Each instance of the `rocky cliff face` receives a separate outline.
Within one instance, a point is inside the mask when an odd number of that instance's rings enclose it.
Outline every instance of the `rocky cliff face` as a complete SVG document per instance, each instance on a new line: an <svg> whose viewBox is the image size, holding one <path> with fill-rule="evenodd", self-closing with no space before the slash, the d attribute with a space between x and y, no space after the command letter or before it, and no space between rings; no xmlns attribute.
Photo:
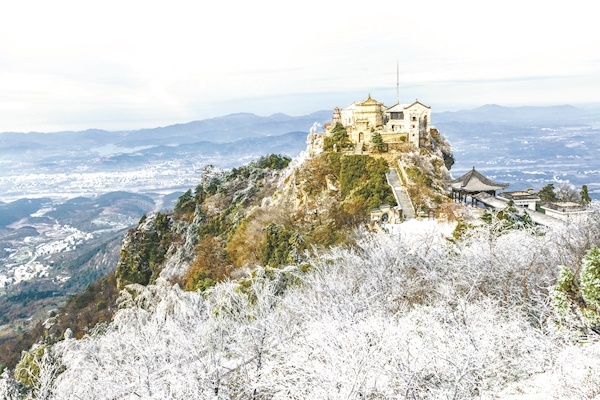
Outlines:
<svg viewBox="0 0 600 400"><path fill-rule="evenodd" d="M429 143L421 148L395 152L359 155L350 153L317 151L322 135L310 133L307 139L307 151L294 160L273 154L245 166L225 171L208 166L204 169L201 184L180 198L173 213L143 222L125 238L117 276L129 277L118 282L149 284L159 276L178 282L189 290L203 289L225 278L244 275L256 265L278 266L301 263L306 251L352 241L352 231L368 222L370 210L384 204L395 205L395 200L384 175L391 168L403 168L404 182L417 210L424 214L441 210L449 200L445 193L445 183L450 177L448 170L453 162L451 147L439 132L432 130Z"/></svg>
<svg viewBox="0 0 600 400"><path fill-rule="evenodd" d="M424 213L434 210L434 214L444 212L449 201L447 183L451 178L449 171L454 162L451 146L445 137L437 129L432 128L428 144L417 149L398 153L397 158L398 162L406 172L404 185L405 184L417 211Z"/></svg>
<svg viewBox="0 0 600 400"><path fill-rule="evenodd" d="M385 177L390 167L404 166L407 178L405 183L412 192L415 204L425 210L438 209L447 201L443 192L443 182L448 176L448 168L451 164L451 149L444 137L432 135L431 146L404 152L359 155L339 152L306 152L296 159L275 155L266 156L250 164L226 171L210 166L204 168L200 185L181 196L171 212L152 214L142 218L137 227L128 231L122 243L118 266L114 273L92 285L83 293L73 297L53 320L53 328L40 327L17 346L10 347L15 359L7 366L12 367L20 352L40 337L49 342L60 340L67 327L79 338L88 332L98 323L110 320L116 309L119 290L130 284L150 285L161 277L188 290L203 290L222 280L242 278L252 273L256 266L271 268L293 265L301 267L312 251L354 242L357 228L366 227L371 209L384 204L395 205L395 199Z"/></svg>

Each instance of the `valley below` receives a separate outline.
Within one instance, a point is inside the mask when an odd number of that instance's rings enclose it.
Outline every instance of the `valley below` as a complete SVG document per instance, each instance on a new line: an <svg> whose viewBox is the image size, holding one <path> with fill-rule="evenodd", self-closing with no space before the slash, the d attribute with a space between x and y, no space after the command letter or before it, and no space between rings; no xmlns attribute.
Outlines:
<svg viewBox="0 0 600 400"><path fill-rule="evenodd" d="M118 260L122 237L128 228L136 224L140 216L155 209L155 202L151 197L127 192L112 192L94 198L82 197L60 200L48 198L22 199L0 206L0 220L4 223L0 230L0 339L11 336L24 330L33 322L47 318L48 314L59 307L67 298L85 289L87 285L112 271Z"/></svg>

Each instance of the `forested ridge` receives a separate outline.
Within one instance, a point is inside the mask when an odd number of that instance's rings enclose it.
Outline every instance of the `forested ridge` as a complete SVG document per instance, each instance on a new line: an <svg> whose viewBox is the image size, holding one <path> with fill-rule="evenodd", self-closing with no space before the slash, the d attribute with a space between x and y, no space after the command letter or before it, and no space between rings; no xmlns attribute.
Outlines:
<svg viewBox="0 0 600 400"><path fill-rule="evenodd" d="M388 165L384 161L365 156L342 157L337 153L302 162L302 168L287 168L292 159L278 155L268 155L246 165L228 170L222 170L209 165L203 169L201 183L181 196L172 212L158 212L141 218L137 227L129 231L124 238L119 261L115 271L88 286L86 290L72 297L62 308L17 337L0 345L0 368L14 368L21 357L21 352L37 342L52 343L63 339L65 330L69 329L75 338L81 338L101 322L110 321L116 309L119 290L130 284L147 285L154 282L163 272L169 280L188 290L203 290L231 276L247 274L249 269L258 264L274 267L302 262L303 254L314 246L323 248L351 240L352 229L364 222L370 208L385 202L394 201L384 175ZM275 193L283 186L294 193ZM338 185L342 190L328 188L328 183Z"/></svg>
<svg viewBox="0 0 600 400"><path fill-rule="evenodd" d="M590 398L600 394L600 357L596 331L600 323L600 209L593 202L587 217L550 230L515 222L504 214L489 213L479 221L412 221L404 223L397 235L367 229L366 220L371 208L395 202L383 176L390 166L382 158L327 153L311 159L267 156L245 166L226 171L207 166L199 185L181 196L173 212L148 215L126 235L116 271L71 300L66 308L40 326L35 345L1 373L0 396L9 399L102 399L125 398L185 399L194 398L220 399L555 398ZM411 179L431 180L441 164L415 153Z"/></svg>

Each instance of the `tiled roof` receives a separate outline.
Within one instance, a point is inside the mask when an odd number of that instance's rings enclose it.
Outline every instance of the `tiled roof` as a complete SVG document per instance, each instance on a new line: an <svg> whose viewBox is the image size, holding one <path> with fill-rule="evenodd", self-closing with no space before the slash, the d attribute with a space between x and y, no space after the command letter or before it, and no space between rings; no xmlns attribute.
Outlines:
<svg viewBox="0 0 600 400"><path fill-rule="evenodd" d="M413 106L418 104L422 106L428 108L432 108L422 103L417 99L417 100L409 105L406 106L406 108L409 108Z"/></svg>
<svg viewBox="0 0 600 400"><path fill-rule="evenodd" d="M364 105L375 104L379 105L383 104L371 98L370 94L369 94L367 99L360 103L357 104L360 105Z"/></svg>
<svg viewBox="0 0 600 400"><path fill-rule="evenodd" d="M404 111L407 106L406 104L402 104L398 103L394 105L387 109L388 112L400 112Z"/></svg>
<svg viewBox="0 0 600 400"><path fill-rule="evenodd" d="M540 196L535 193L531 193L520 191L516 192L503 192L498 194L497 197L515 201L522 200L531 200L540 201Z"/></svg>
<svg viewBox="0 0 600 400"><path fill-rule="evenodd" d="M480 192L504 189L510 185L506 183L495 183L477 171L473 168L473 169L457 179L450 182L450 184L453 190L459 190L469 192Z"/></svg>

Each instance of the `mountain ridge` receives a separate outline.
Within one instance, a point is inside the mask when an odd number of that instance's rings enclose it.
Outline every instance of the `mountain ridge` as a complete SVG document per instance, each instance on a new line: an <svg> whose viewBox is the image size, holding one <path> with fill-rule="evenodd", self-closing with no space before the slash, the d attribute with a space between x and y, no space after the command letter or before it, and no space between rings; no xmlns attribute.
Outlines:
<svg viewBox="0 0 600 400"><path fill-rule="evenodd" d="M243 112L227 114L226 115L149 128L113 130L108 130L93 128L89 128L82 130L71 130L47 132L34 131L24 132L12 131L0 132L0 136L5 136L23 135L27 137L46 135L53 135L78 136L94 134L123 136L125 137L138 134L170 133L174 132L189 133L204 132L213 129L224 130L236 130L240 125L247 126L257 125L264 127L263 132L271 132L278 126L270 127L269 124L300 121L299 124L305 124L307 120L314 122L329 117L332 111L327 110L321 110L306 115L294 116L282 113L275 113L268 116L262 116L252 113ZM276 133L282 133L280 130Z"/></svg>
<svg viewBox="0 0 600 400"><path fill-rule="evenodd" d="M111 135L122 135L126 137L132 135L148 133L169 133L173 132L188 133L204 132L211 129L224 130L234 130L237 123L247 125L264 125L265 131L269 131L268 124L295 121L301 121L324 122L331 119L332 110L318 110L311 113L297 116L293 116L283 113L276 113L266 116L248 112L241 112L161 126L135 129L127 129L107 130L95 128L89 128L82 130L72 130L45 132L37 131L20 132L16 131L0 132L1 136L20 135L32 136L45 135L88 135L92 134ZM576 118L591 115L596 116L600 114L600 109L594 108L582 108L568 104L541 106L505 106L494 103L489 103L477 107L452 111L443 111L437 112L433 110L437 120L444 121L453 118L477 117L491 121L512 117L518 120L524 119L547 118L554 120L558 118Z"/></svg>
<svg viewBox="0 0 600 400"><path fill-rule="evenodd" d="M569 104L546 106L503 106L496 104L488 104L471 109L467 109L456 111L449 111L434 113L435 117L434 123L465 122L486 122L517 123L554 123L561 122L570 123L588 117L596 117L600 116L600 109L587 109L579 108Z"/></svg>

